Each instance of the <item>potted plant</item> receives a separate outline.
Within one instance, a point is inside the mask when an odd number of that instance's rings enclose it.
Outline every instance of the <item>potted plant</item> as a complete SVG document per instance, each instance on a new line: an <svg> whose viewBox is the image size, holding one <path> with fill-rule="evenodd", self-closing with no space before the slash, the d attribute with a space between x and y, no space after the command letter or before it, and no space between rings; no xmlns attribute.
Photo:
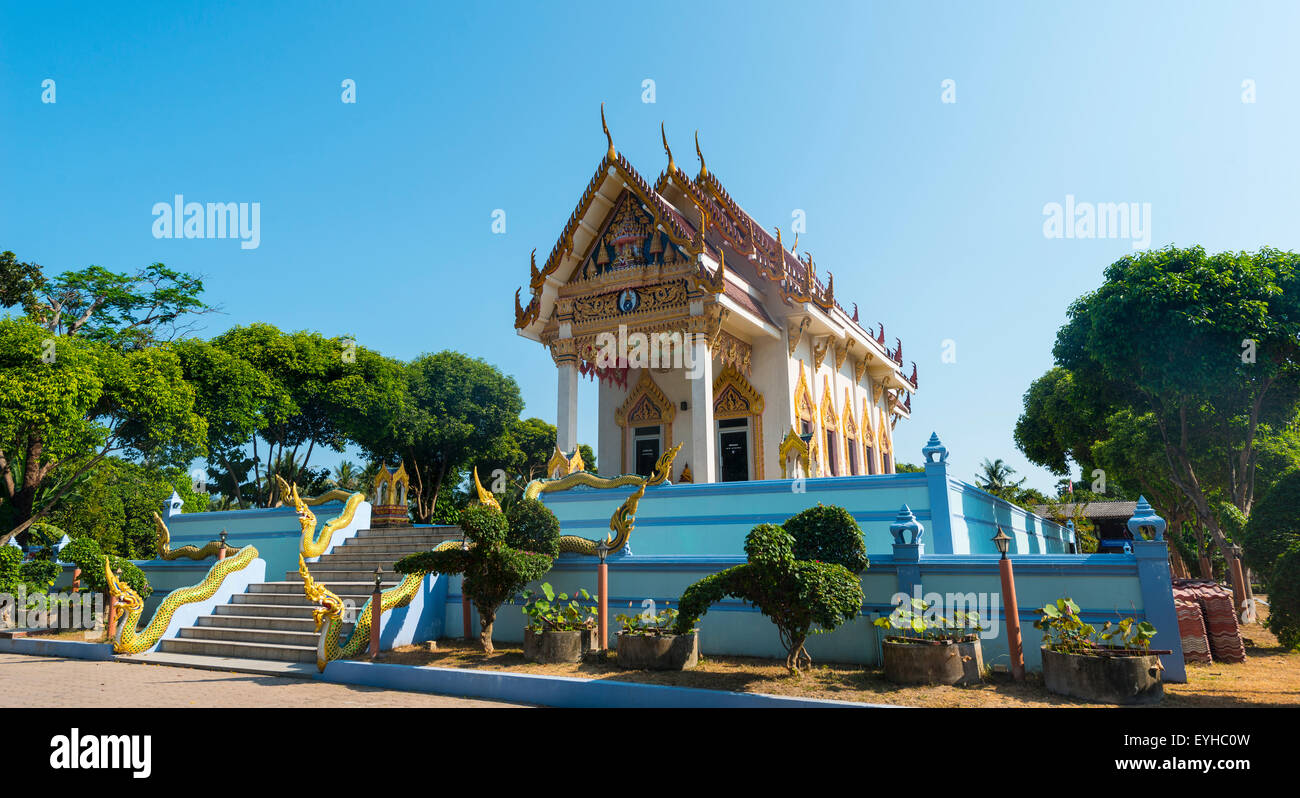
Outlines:
<svg viewBox="0 0 1300 798"><path fill-rule="evenodd" d="M621 614L615 617L621 627L618 634L617 659L619 666L632 669L681 670L693 668L698 664L698 631L695 627L683 633L677 633L674 629L678 616L678 611L667 606L657 613L646 612L633 616Z"/></svg>
<svg viewBox="0 0 1300 798"><path fill-rule="evenodd" d="M955 611L951 617L941 615L930 605L918 598L912 598L909 605L901 605L889 615L876 619L875 626L894 632L882 640L882 658L886 678L897 684L924 684L969 685L981 682L983 663L979 634L982 630L977 612Z"/></svg>
<svg viewBox="0 0 1300 798"><path fill-rule="evenodd" d="M1100 630L1080 619L1078 605L1067 597L1042 607L1033 626L1043 631L1042 664L1045 685L1050 692L1093 701L1117 704L1156 704L1163 699L1162 665L1158 655L1171 652L1150 650L1149 645L1157 630L1148 621L1136 622L1134 618L1125 618L1115 623L1107 621Z"/></svg>
<svg viewBox="0 0 1300 798"><path fill-rule="evenodd" d="M542 583L540 595L527 590L523 594L523 612L527 619L524 632L523 652L527 660L544 663L579 662L584 654L595 648L597 618L592 603L598 599L582 588L571 597L565 593L556 593L549 583Z"/></svg>

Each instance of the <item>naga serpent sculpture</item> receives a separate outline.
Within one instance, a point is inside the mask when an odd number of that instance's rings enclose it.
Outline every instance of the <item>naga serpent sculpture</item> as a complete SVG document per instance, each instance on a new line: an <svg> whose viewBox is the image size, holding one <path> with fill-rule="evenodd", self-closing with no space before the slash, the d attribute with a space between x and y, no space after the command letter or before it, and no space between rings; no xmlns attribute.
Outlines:
<svg viewBox="0 0 1300 798"><path fill-rule="evenodd" d="M315 533L316 518L308 506L308 501L300 497L296 485L290 485L278 473L276 477L281 496L286 497L291 501L297 511L302 532L300 551L303 556L313 558L318 557L329 549L333 533L351 522L357 508L365 499L364 493L358 492L348 495L343 511L336 517L326 522L321 528L319 535Z"/></svg>
<svg viewBox="0 0 1300 798"><path fill-rule="evenodd" d="M111 569L109 559L105 556L105 570L109 591L116 599L112 612L117 628L116 638L112 642L114 652L120 654L137 654L148 650L156 644L166 630L176 610L183 605L208 599L212 597L228 575L244 569L259 556L255 546L249 545L238 550L234 555L214 564L202 581L195 585L173 590L163 600L144 629L138 632L136 627L143 608L143 600L131 587L118 579Z"/></svg>
<svg viewBox="0 0 1300 798"><path fill-rule="evenodd" d="M524 498L533 499L542 493L563 490L578 485L600 488L616 488L637 485L638 489L627 497L611 518L610 529L613 534L600 541L562 534L558 539L560 551L599 557L602 547L606 555L622 549L627 543L634 526L636 509L646 487L666 482L673 460L683 444L678 444L660 457L651 476L627 475L611 478L602 478L587 472L579 472L555 479L535 479L525 487ZM317 666L322 672L330 661L355 656L365 650L369 642L372 598L359 610L354 628L345 642L340 642L345 607L342 598L314 580L301 553L299 572L304 581L304 592L310 601L318 605L312 612L316 630L320 632L317 655ZM428 572L413 572L406 575L402 582L380 593L380 613L409 604L420 588ZM496 497L481 485L475 467L473 474L477 503L502 511ZM434 547L434 551L464 547L464 540L448 540ZM309 527L304 520L304 554L309 538ZM296 488L282 487L283 492L297 499ZM299 504L299 515L311 513Z"/></svg>
<svg viewBox="0 0 1300 798"><path fill-rule="evenodd" d="M223 547L230 552L236 548L218 540L210 541L201 548L191 545L186 545L174 550L170 548L170 533L165 523L157 512L153 512L153 516L158 533L156 543L156 552L159 559L168 560L174 560L183 556L196 561L218 556Z"/></svg>
<svg viewBox="0 0 1300 798"><path fill-rule="evenodd" d="M323 671L328 663L336 659L353 657L363 652L369 646L373 597L368 599L356 616L356 622L346 641L340 643L345 604L339 596L315 581L308 570L305 559L300 555L299 572L304 581L304 592L308 599L318 605L313 610L314 629L321 633L318 641L317 658L318 670ZM408 573L399 584L380 593L380 613L406 606L417 594L427 573Z"/></svg>

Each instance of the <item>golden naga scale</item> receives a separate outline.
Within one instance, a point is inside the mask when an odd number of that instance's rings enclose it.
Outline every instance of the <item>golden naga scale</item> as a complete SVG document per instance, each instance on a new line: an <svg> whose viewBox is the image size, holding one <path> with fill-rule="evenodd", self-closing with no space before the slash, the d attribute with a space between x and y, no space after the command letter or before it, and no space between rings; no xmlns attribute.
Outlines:
<svg viewBox="0 0 1300 798"><path fill-rule="evenodd" d="M112 610L117 628L117 637L111 641L115 654L137 654L150 650L161 638L177 609L186 604L207 600L213 596L228 576L247 567L258 557L258 551L252 544L235 551L233 555L214 564L202 581L195 585L173 590L165 597L144 629L137 631L137 625L145 603L134 590L113 573L108 556L104 560L108 590L116 599Z"/></svg>

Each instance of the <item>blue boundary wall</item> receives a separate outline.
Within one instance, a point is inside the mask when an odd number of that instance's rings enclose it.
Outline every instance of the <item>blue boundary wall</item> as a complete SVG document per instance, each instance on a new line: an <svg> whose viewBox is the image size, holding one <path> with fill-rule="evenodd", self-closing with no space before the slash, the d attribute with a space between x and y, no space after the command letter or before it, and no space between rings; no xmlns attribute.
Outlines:
<svg viewBox="0 0 1300 798"><path fill-rule="evenodd" d="M1070 553L1075 542L1073 530L1019 508L949 474L946 449L934 434L926 448L925 473L697 484L665 484L648 488L639 503L630 548L634 555L677 556L733 556L742 551L745 536L757 523L779 523L817 503L845 507L863 530L869 555L891 553L890 525L896 518L900 505L906 504L929 531L927 546L934 554L965 554L994 553L992 539L999 524L1014 540L1012 552L1024 554ZM608 532L610 518L632 489L578 488L540 495L561 522L563 533L595 538Z"/></svg>
<svg viewBox="0 0 1300 798"><path fill-rule="evenodd" d="M1026 667L1039 670L1041 633L1032 627L1039 607L1067 595L1080 605L1083 619L1096 625L1126 617L1151 621L1159 631L1151 647L1175 652L1162 658L1167 682L1186 680L1164 541L1139 542L1134 554L1048 555L1012 555ZM984 660L991 664L1009 664L1005 604L1002 595L998 555L927 555L921 546L898 544L890 555L872 555L870 567L860 577L865 597L860 616L833 632L813 635L805 646L815 661L879 665L881 632L872 622L891 613L898 593L943 599L945 606L953 596L980 613L991 632L982 641ZM744 556L675 557L637 555L609 559L610 634L617 634L616 615L641 613L648 599L659 609L677 607L684 588L705 576L745 562ZM783 658L784 654L774 624L753 605L730 599L714 604L700 622L700 645L702 654ZM569 594L582 587L595 594L597 567L596 559L565 555L542 580ZM521 643L525 618L517 601L498 610L493 637L500 642ZM463 624L459 576L448 579L445 628L450 636L460 636ZM477 635L478 615L471 606L472 631Z"/></svg>

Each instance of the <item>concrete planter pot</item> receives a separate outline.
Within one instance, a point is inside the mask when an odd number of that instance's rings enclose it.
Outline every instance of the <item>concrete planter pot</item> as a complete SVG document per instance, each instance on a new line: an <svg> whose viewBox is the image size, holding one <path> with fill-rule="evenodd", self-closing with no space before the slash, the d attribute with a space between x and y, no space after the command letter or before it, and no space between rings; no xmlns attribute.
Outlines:
<svg viewBox="0 0 1300 798"><path fill-rule="evenodd" d="M982 648L980 640L977 636L971 636L968 640L957 642L958 652L963 664L963 678L958 684L962 686L982 683L984 665L982 654Z"/></svg>
<svg viewBox="0 0 1300 798"><path fill-rule="evenodd" d="M1164 696L1161 665L1157 653L1122 650L1100 654L1083 654L1061 653L1043 646L1041 650L1044 682L1050 692L1100 703L1138 705L1159 703Z"/></svg>
<svg viewBox="0 0 1300 798"><path fill-rule="evenodd" d="M530 628L526 628L524 633L523 652L526 659L533 662L548 663L579 662L584 655L595 648L596 633L592 630L562 631L544 631L539 633Z"/></svg>
<svg viewBox="0 0 1300 798"><path fill-rule="evenodd" d="M698 632L682 635L669 634L661 635L632 635L620 633L617 639L617 662L620 667L631 669L670 670L684 670L694 668L698 663Z"/></svg>
<svg viewBox="0 0 1300 798"><path fill-rule="evenodd" d="M966 675L966 665L963 661L962 645L972 645L968 643L959 644L952 641L923 641L903 642L887 638L882 644L882 653L885 676L888 680L897 684L954 685L965 683ZM973 645L978 646L978 639Z"/></svg>

